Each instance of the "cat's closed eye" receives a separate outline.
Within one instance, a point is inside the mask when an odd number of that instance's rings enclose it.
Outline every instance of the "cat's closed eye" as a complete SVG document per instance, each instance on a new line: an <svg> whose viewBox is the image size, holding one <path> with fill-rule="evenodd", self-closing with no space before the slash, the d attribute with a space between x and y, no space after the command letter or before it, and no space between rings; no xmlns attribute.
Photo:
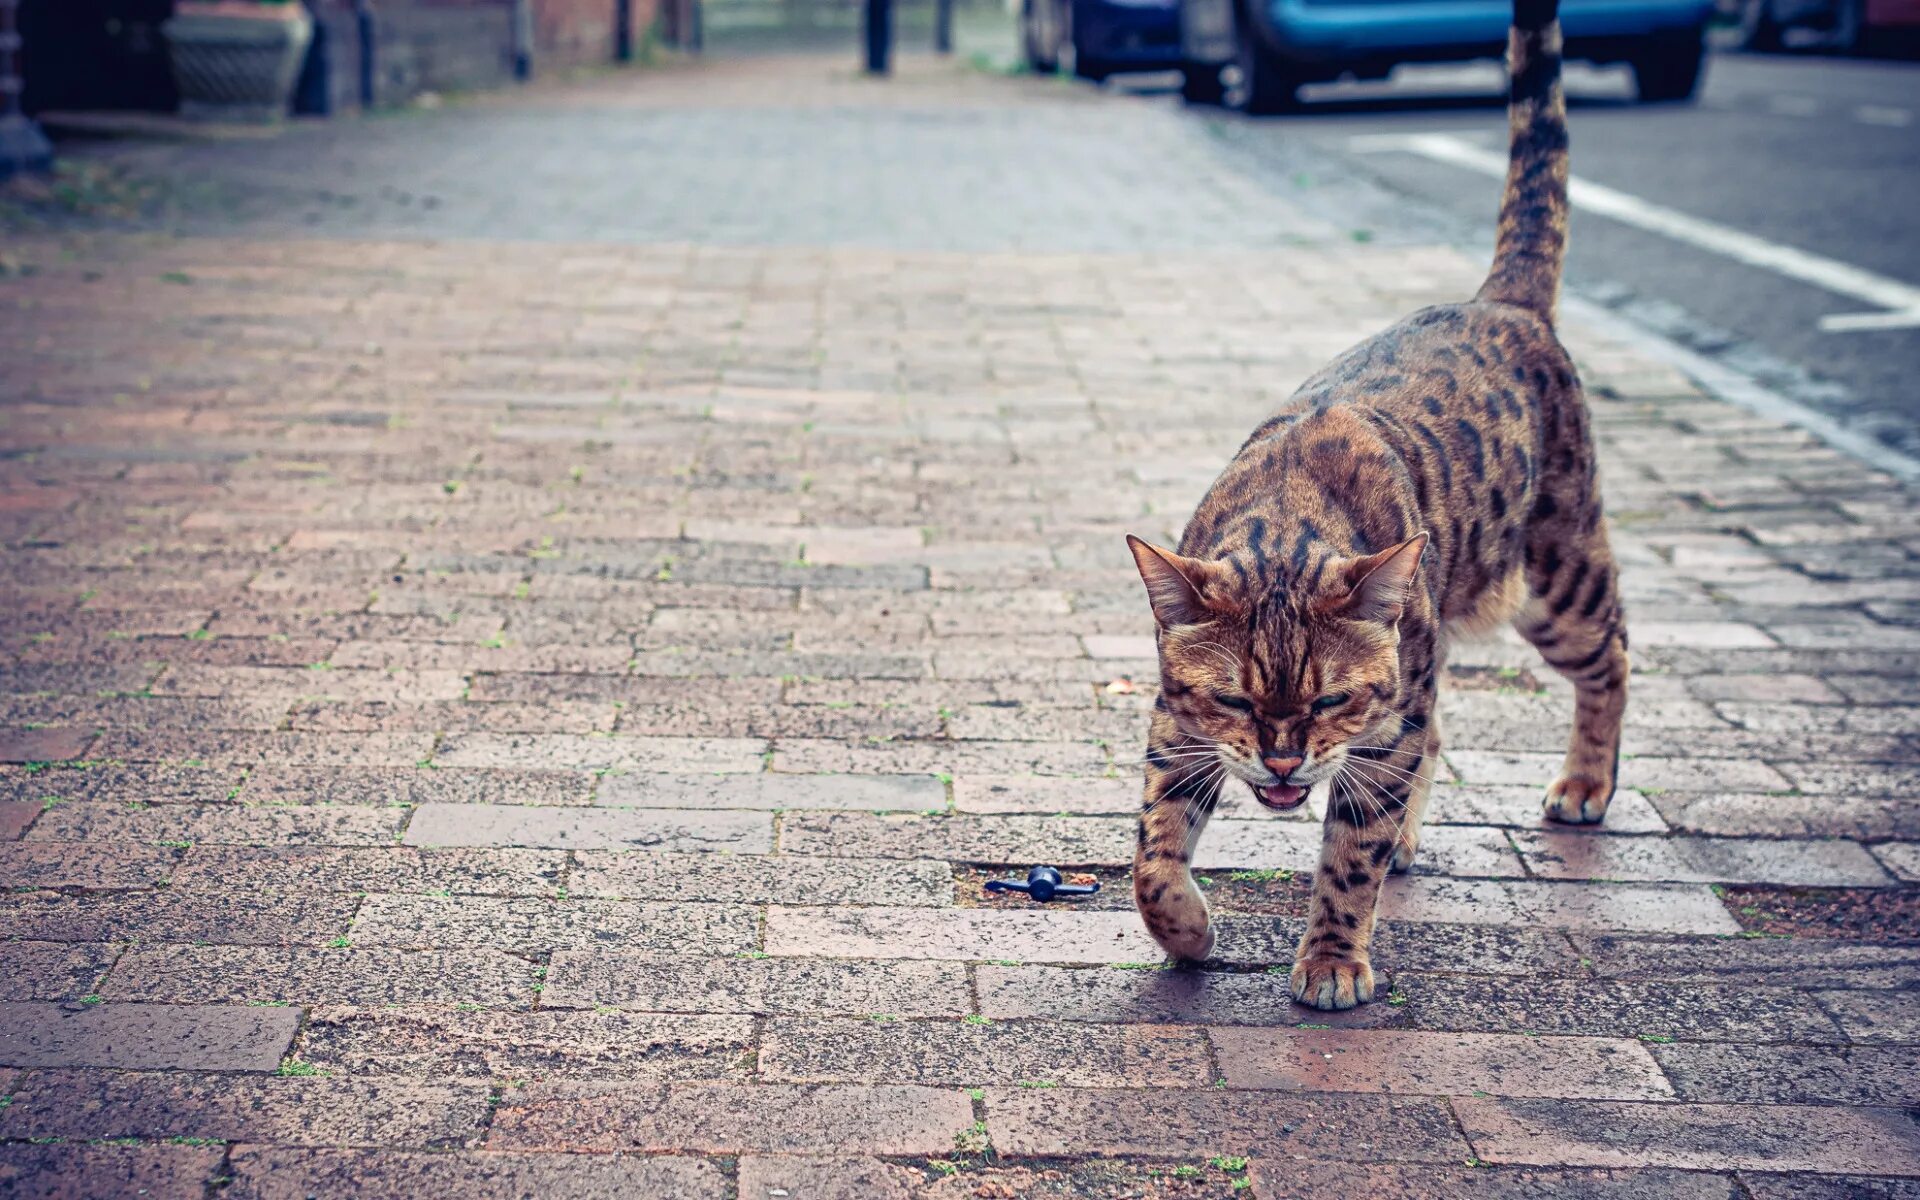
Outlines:
<svg viewBox="0 0 1920 1200"><path fill-rule="evenodd" d="M1348 693L1331 693L1319 697L1312 702L1312 707L1315 712L1331 710L1347 703L1350 698Z"/></svg>
<svg viewBox="0 0 1920 1200"><path fill-rule="evenodd" d="M1217 703L1224 707L1238 711L1251 712L1253 706L1250 700L1244 697L1221 694L1216 694L1212 698Z"/></svg>

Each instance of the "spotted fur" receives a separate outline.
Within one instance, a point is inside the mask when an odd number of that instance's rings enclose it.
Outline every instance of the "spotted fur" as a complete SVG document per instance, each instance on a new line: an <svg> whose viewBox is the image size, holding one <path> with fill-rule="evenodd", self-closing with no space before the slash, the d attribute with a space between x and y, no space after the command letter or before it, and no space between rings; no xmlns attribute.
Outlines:
<svg viewBox="0 0 1920 1200"><path fill-rule="evenodd" d="M1512 622L1575 687L1576 713L1564 769L1545 795L1546 816L1571 823L1601 821L1614 789L1628 673L1626 632L1601 510L1585 402L1573 366L1552 328L1567 226L1567 145L1556 0L1517 0L1509 45L1511 157L1493 269L1473 302L1422 310L1345 354L1305 384L1283 411L1256 429L1201 502L1175 552L1129 539L1156 617L1162 679L1151 722L1134 878L1136 902L1150 932L1174 956L1205 959L1214 943L1207 905L1189 869L1196 843L1225 784L1238 779L1271 807L1297 807L1307 786L1326 787L1324 834L1307 929L1297 949L1290 985L1296 999L1319 1008L1349 1008L1374 994L1369 945L1383 875L1412 865L1441 742L1434 711L1448 635Z"/></svg>

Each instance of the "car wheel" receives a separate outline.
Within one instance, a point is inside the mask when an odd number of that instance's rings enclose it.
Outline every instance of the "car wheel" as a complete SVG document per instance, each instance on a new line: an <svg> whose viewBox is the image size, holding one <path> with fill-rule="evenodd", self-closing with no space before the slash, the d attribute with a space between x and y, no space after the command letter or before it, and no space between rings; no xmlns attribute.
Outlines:
<svg viewBox="0 0 1920 1200"><path fill-rule="evenodd" d="M1694 97L1704 70L1705 48L1703 30L1697 28L1678 35L1669 35L1652 39L1630 60L1639 99L1647 103L1688 101Z"/></svg>
<svg viewBox="0 0 1920 1200"><path fill-rule="evenodd" d="M1770 52L1780 50L1783 46L1782 28L1774 16L1772 0L1744 0L1740 10L1740 45L1747 50Z"/></svg>
<svg viewBox="0 0 1920 1200"><path fill-rule="evenodd" d="M1223 102L1225 92L1220 65L1187 62L1182 64L1182 84L1181 93L1184 101L1193 105L1216 106Z"/></svg>
<svg viewBox="0 0 1920 1200"><path fill-rule="evenodd" d="M1021 31L1024 61L1029 70L1038 74L1055 74L1058 69L1058 55L1057 46L1043 27L1035 8L1049 0L1026 0L1021 9Z"/></svg>
<svg viewBox="0 0 1920 1200"><path fill-rule="evenodd" d="M1233 107L1249 115L1264 115L1282 112L1296 106L1298 84L1292 77L1285 64L1259 43L1257 35L1241 16L1236 33L1236 81L1227 94L1227 101Z"/></svg>

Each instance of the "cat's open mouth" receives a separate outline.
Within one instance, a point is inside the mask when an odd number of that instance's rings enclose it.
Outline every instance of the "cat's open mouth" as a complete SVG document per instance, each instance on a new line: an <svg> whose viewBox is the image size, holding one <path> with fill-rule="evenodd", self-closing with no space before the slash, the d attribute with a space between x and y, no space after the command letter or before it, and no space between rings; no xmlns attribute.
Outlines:
<svg viewBox="0 0 1920 1200"><path fill-rule="evenodd" d="M1298 807L1305 801L1308 791L1305 787L1283 784L1253 788L1255 797L1264 806L1277 811L1289 811Z"/></svg>

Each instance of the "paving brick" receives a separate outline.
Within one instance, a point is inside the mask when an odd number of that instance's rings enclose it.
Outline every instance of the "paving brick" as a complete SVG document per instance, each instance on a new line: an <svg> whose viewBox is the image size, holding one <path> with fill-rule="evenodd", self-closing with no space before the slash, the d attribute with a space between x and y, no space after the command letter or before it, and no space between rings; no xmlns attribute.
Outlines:
<svg viewBox="0 0 1920 1200"><path fill-rule="evenodd" d="M1301 1200L1328 1195L1368 1196L1377 1200L1738 1200L1738 1187L1731 1176L1658 1169L1533 1170L1516 1168L1407 1166L1304 1163L1256 1157L1249 1170L1255 1194L1263 1199Z"/></svg>
<svg viewBox="0 0 1920 1200"><path fill-rule="evenodd" d="M819 739L782 738L774 742L773 772L808 774L824 773L958 775L970 773L1006 773L1051 776L1102 776L1110 765L1107 750L1090 743L1027 741L935 741L855 744Z"/></svg>
<svg viewBox="0 0 1920 1200"><path fill-rule="evenodd" d="M355 945L421 948L491 947L524 954L540 954L557 949L581 949L609 943L627 949L671 954L712 955L751 951L758 940L758 910L744 905L705 903L645 903L604 900L518 899L405 895L369 895L352 928Z"/></svg>
<svg viewBox="0 0 1920 1200"><path fill-rule="evenodd" d="M972 1107L962 1091L899 1085L817 1084L775 1084L759 1085L680 1083L657 1086L577 1084L537 1084L510 1090L501 1098L488 1139L488 1147L509 1150L690 1150L708 1153L827 1152L853 1143L878 1154L935 1154L952 1151L956 1135L972 1127Z"/></svg>
<svg viewBox="0 0 1920 1200"><path fill-rule="evenodd" d="M1787 1046L1720 1043L1675 1043L1649 1046L1680 1099L1691 1101L1773 1104L1810 1103L1902 1107L1920 1102L1920 1048L1897 1046Z"/></svg>
<svg viewBox="0 0 1920 1200"><path fill-rule="evenodd" d="M1468 1152L1440 1100L1319 1095L1281 1096L1262 1091L1110 1089L1041 1091L989 1087L986 1096L988 1130L997 1151L1019 1155L1142 1154L1201 1157L1222 1154L1266 1154L1314 1159L1349 1159L1359 1156L1376 1161L1451 1163L1464 1159ZM1353 1129L1366 1129L1365 1147L1352 1140Z"/></svg>
<svg viewBox="0 0 1920 1200"><path fill-rule="evenodd" d="M965 966L955 963L756 958L662 960L658 957L607 950L563 951L554 953L540 1000L546 1007L616 1007L635 1011L804 1015L883 1014L902 1016L960 1016L972 1011L973 1003Z"/></svg>
<svg viewBox="0 0 1920 1200"><path fill-rule="evenodd" d="M1909 991L1887 992L1831 991L1816 994L1820 1004L1845 1033L1848 1039L1856 1043L1920 1045L1920 992Z"/></svg>
<svg viewBox="0 0 1920 1200"><path fill-rule="evenodd" d="M754 1031L751 1017L691 1015L660 1016L625 1012L460 1010L441 1007L382 1007L318 1006L312 1010L302 1031L300 1057L331 1075L406 1076L438 1080L454 1077L631 1079L636 1080L745 1078L751 1066Z"/></svg>
<svg viewBox="0 0 1920 1200"><path fill-rule="evenodd" d="M725 851L747 854L771 852L773 840L773 819L770 813L735 810L695 811L596 808L592 809L434 804L416 810L405 834L405 844L421 846L513 846L560 849L655 849L667 851Z"/></svg>
<svg viewBox="0 0 1920 1200"><path fill-rule="evenodd" d="M943 811L946 806L946 786L933 776L792 775L760 774L738 776L638 774L609 775L601 781L595 797L597 804L640 808L801 810L806 809L852 809L882 811Z"/></svg>
<svg viewBox="0 0 1920 1200"><path fill-rule="evenodd" d="M496 734L462 733L447 736L432 756L435 763L446 767L539 768L554 770L601 770L735 772L758 772L766 745L762 740L746 738L626 738L568 734Z"/></svg>
<svg viewBox="0 0 1920 1200"><path fill-rule="evenodd" d="M0 730L0 762L15 763L32 763L80 759L96 738L93 729L71 728Z"/></svg>
<svg viewBox="0 0 1920 1200"><path fill-rule="evenodd" d="M1911 883L1920 882L1920 842L1886 843L1873 847L1873 854L1886 869L1900 880Z"/></svg>
<svg viewBox="0 0 1920 1200"><path fill-rule="evenodd" d="M183 767L165 764L94 764L84 769L57 767L40 772L0 774L0 792L32 803L36 809L50 799L60 802L111 801L126 804L210 804L228 801L247 775L244 768Z"/></svg>
<svg viewBox="0 0 1920 1200"><path fill-rule="evenodd" d="M244 845L384 845L393 842L409 812L399 807L276 806L272 807L167 805L136 809L96 801L57 805L43 815L28 834L28 841L47 842L210 843Z"/></svg>
<svg viewBox="0 0 1920 1200"><path fill-rule="evenodd" d="M1817 1176L1799 1173L1781 1175L1753 1172L1741 1172L1740 1179L1752 1200L1913 1200L1920 1195L1920 1180L1912 1179L1871 1178L1863 1176Z"/></svg>
<svg viewBox="0 0 1920 1200"><path fill-rule="evenodd" d="M12 1087L13 1102L0 1119L0 1135L10 1138L63 1137L72 1139L139 1138L201 1138L318 1146L452 1147L476 1142L488 1108L486 1086L438 1086L391 1080L372 1082L318 1078L245 1077L228 1074L139 1073L75 1070L36 1070L19 1074Z"/></svg>
<svg viewBox="0 0 1920 1200"><path fill-rule="evenodd" d="M357 893L366 891L506 895L553 895L561 886L568 863L565 851L523 849L421 848L391 845L379 848L248 847L195 844L185 854L170 883L175 894L218 892L244 896L281 892Z"/></svg>
<svg viewBox="0 0 1920 1200"><path fill-rule="evenodd" d="M1007 816L926 816L823 813L794 813L782 821L781 846L784 852L852 858L895 858L990 862L1045 862L1061 866L1132 861L1135 822L1120 819Z"/></svg>
<svg viewBox="0 0 1920 1200"><path fill-rule="evenodd" d="M872 860L853 865L844 860L793 856L677 854L673 853L578 851L567 882L570 895L641 900L696 900L741 903L921 905L943 908L953 902L953 875L947 863L904 860Z"/></svg>
<svg viewBox="0 0 1920 1200"><path fill-rule="evenodd" d="M1589 837L1572 834L1521 831L1512 835L1531 873L1547 878L1701 882L1746 882L1817 886L1879 886L1890 882L1886 872L1857 844L1840 841L1771 842L1754 840L1671 837Z"/></svg>
<svg viewBox="0 0 1920 1200"><path fill-rule="evenodd" d="M851 908L795 908L775 906L767 912L765 949L772 955L844 958L928 958L978 960L1006 959L1048 962L1108 962L1155 961L1163 957L1135 914L1125 912L1041 911L875 907Z"/></svg>
<svg viewBox="0 0 1920 1200"><path fill-rule="evenodd" d="M1804 988L1834 987L1908 989L1920 986L1920 945L1875 945L1807 938L1781 939L1673 938L1577 934L1572 935L1585 963L1601 976L1635 979L1658 979L1678 982L1711 981Z"/></svg>
<svg viewBox="0 0 1920 1200"><path fill-rule="evenodd" d="M17 840L42 810L42 804L34 801L20 800L0 801L0 841Z"/></svg>
<svg viewBox="0 0 1920 1200"><path fill-rule="evenodd" d="M9 970L0 976L0 1001L29 1001L34 1000L73 1001L94 992L94 986L119 954L119 947L102 944L70 944L50 942L8 941L6 949Z"/></svg>
<svg viewBox="0 0 1920 1200"><path fill-rule="evenodd" d="M1622 760L1620 786L1638 790L1783 792L1792 790L1796 782L1769 764L1745 759L1707 759L1693 760L1665 757L1643 756ZM1557 753L1519 753L1447 749L1446 760L1461 781L1476 784L1531 784L1542 788L1557 775L1563 757Z"/></svg>
<svg viewBox="0 0 1920 1200"><path fill-rule="evenodd" d="M1341 1024L1404 1023L1397 1009L1375 1004L1343 1013L1322 1015L1291 1003L1286 975L1274 971L1254 974L1203 972L1186 969L1163 969L1156 959L1140 963L1081 969L1035 966L981 966L977 968L980 1013L992 1019L1063 1019L1107 1023L1196 1023L1252 1025L1281 1025L1328 1020Z"/></svg>
<svg viewBox="0 0 1920 1200"><path fill-rule="evenodd" d="M1522 785L1439 785L1434 787L1425 820L1429 827L1440 824L1492 825L1536 830L1542 825L1542 788ZM1645 796L1631 789L1621 789L1615 795L1600 831L1610 834L1663 833L1668 826Z"/></svg>
<svg viewBox="0 0 1920 1200"><path fill-rule="evenodd" d="M1467 1099L1454 1101L1454 1109L1480 1157L1496 1163L1614 1167L1661 1166L1695 1169L1741 1169L1920 1174L1920 1145L1914 1141L1911 1119L1900 1110L1768 1105L1765 1127L1754 1125L1750 1106L1694 1104L1634 1105L1600 1101Z"/></svg>
<svg viewBox="0 0 1920 1200"><path fill-rule="evenodd" d="M19 893L0 898L0 938L48 941L253 944L322 943L346 932L359 902L351 896L326 897L249 893L193 894L170 889L162 894L123 894L72 896L48 893Z"/></svg>
<svg viewBox="0 0 1920 1200"><path fill-rule="evenodd" d="M201 1196L222 1173L224 1148L183 1146L103 1146L14 1143L0 1146L0 1194L44 1200L115 1200L136 1196Z"/></svg>
<svg viewBox="0 0 1920 1200"><path fill-rule="evenodd" d="M434 735L423 733L329 733L299 732L253 733L209 731L180 732L108 730L90 747L96 757L139 763L175 763L211 766L265 763L325 763L353 766L409 766L426 758L432 749Z"/></svg>
<svg viewBox="0 0 1920 1200"><path fill-rule="evenodd" d="M760 1072L766 1080L804 1082L900 1082L955 1085L992 1083L1082 1087L1208 1087L1214 1082L1205 1041L1199 1030L1147 1025L1118 1027L1026 1021L980 1025L946 1021L775 1018L768 1023L761 1043Z"/></svg>
<svg viewBox="0 0 1920 1200"><path fill-rule="evenodd" d="M954 807L961 813L1057 815L1137 815L1141 804L1141 789L1135 781L1123 779L1073 779L1032 776L972 775L957 777L953 784Z"/></svg>
<svg viewBox="0 0 1920 1200"><path fill-rule="evenodd" d="M1707 888L1604 883L1595 884L1538 880L1464 880L1415 876L1387 880L1377 910L1383 920L1534 925L1560 929L1693 933L1737 933L1739 925Z"/></svg>
<svg viewBox="0 0 1920 1200"><path fill-rule="evenodd" d="M174 848L129 844L24 842L0 844L0 886L11 888L64 888L106 889L147 887L167 879L180 852Z"/></svg>
<svg viewBox="0 0 1920 1200"><path fill-rule="evenodd" d="M1660 1000L1675 993L1665 981L1587 980L1569 977L1442 976L1404 974L1395 978L1394 986L1406 994L1403 1019L1413 1027L1447 1031L1588 1036L1646 1036L1698 1040L1839 1044L1846 1038L1807 993L1782 989L1719 985L1688 988L1685 1006Z"/></svg>
<svg viewBox="0 0 1920 1200"><path fill-rule="evenodd" d="M1792 795L1672 792L1657 796L1653 802L1674 829L1712 835L1798 837L1838 837L1868 839L1920 837L1920 814L1901 796L1848 796L1801 794Z"/></svg>
<svg viewBox="0 0 1920 1200"><path fill-rule="evenodd" d="M1508 1034L1423 1033L1380 1030L1288 1030L1245 1028L1218 1028L1208 1031L1229 1087L1312 1092L1379 1092L1420 1095L1489 1095L1661 1101L1674 1095L1653 1059L1638 1041L1605 1038L1519 1037Z"/></svg>
<svg viewBox="0 0 1920 1200"><path fill-rule="evenodd" d="M74 1011L53 1003L0 1003L0 1065L19 1067L100 1067L136 1070L274 1071L289 1048L301 1021L296 1010L258 1007L97 1004Z"/></svg>
<svg viewBox="0 0 1920 1200"><path fill-rule="evenodd" d="M232 1152L229 1169L233 1179L224 1192L237 1200L307 1200L310 1196L351 1195L362 1200L407 1200L420 1195L455 1195L476 1200L517 1200L534 1195L546 1200L607 1200L629 1196L671 1196L688 1200L721 1200L731 1194L717 1165L697 1158L624 1154L612 1155L509 1154L487 1151L426 1152L240 1147Z"/></svg>
<svg viewBox="0 0 1920 1200"><path fill-rule="evenodd" d="M134 948L122 956L99 991L108 1000L184 1004L208 1003L389 1004L471 1003L490 1006L524 1007L534 1000L535 968L525 960L495 950L413 951L384 948L262 948L174 946L154 949Z"/></svg>

